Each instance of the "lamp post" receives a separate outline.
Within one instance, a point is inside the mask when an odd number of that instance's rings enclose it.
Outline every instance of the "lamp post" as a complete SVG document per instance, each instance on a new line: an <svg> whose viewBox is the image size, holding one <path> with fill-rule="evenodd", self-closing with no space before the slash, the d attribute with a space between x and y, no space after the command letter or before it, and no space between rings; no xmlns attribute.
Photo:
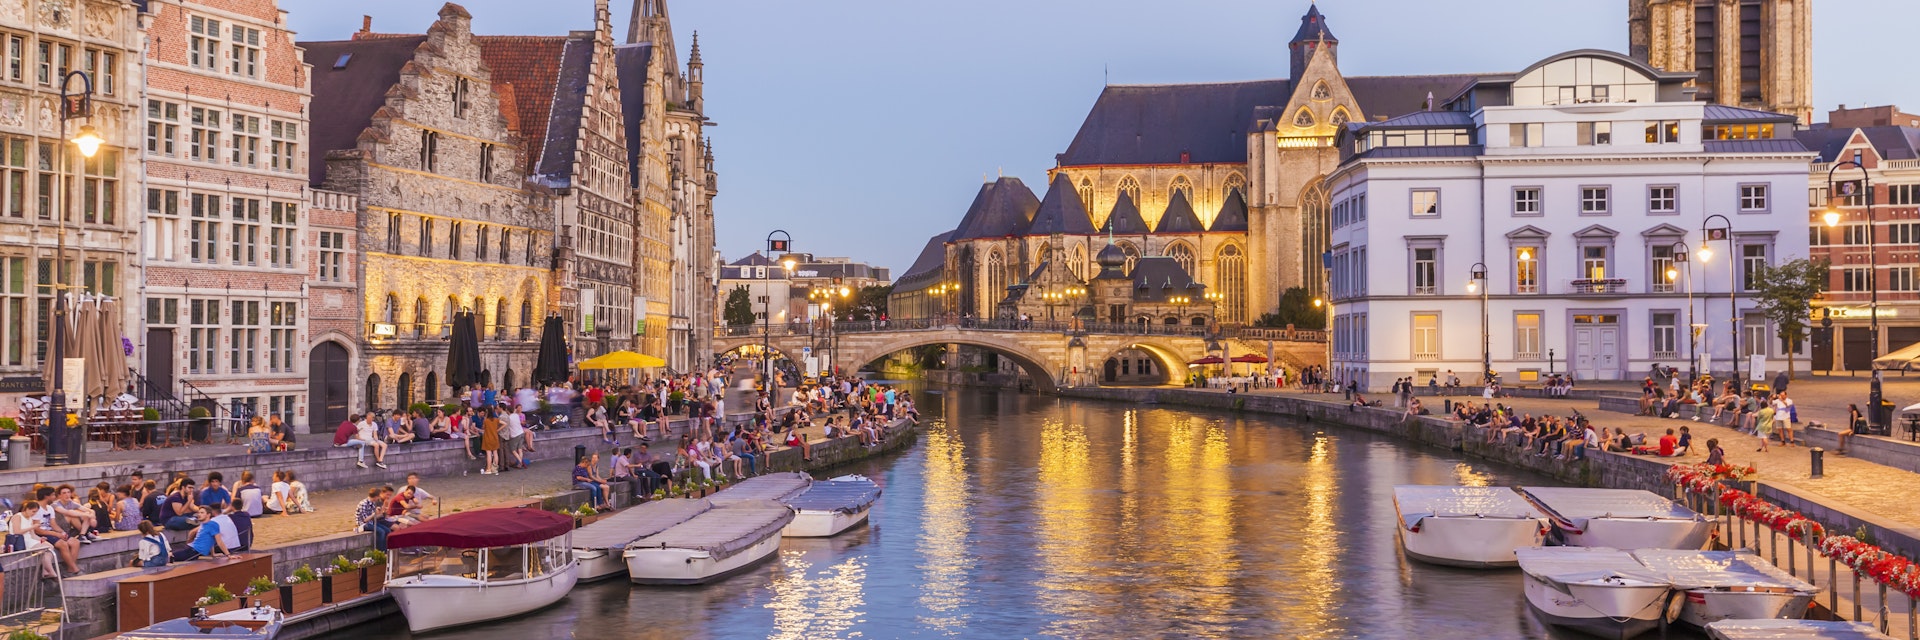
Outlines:
<svg viewBox="0 0 1920 640"><path fill-rule="evenodd" d="M766 382L765 387L771 398L777 389L772 370L770 342L771 298L771 279L774 272L769 267L763 280L763 333L762 372ZM776 229L767 235L768 256L777 251L783 253L791 251L791 239L789 234L783 230ZM780 263L790 272L795 261L789 256ZM791 277L790 273L782 275Z"/></svg>
<svg viewBox="0 0 1920 640"><path fill-rule="evenodd" d="M84 450L84 441L75 442L67 426L67 400L64 388L68 306L67 298L74 287L68 281L70 269L66 260L65 232L68 213L65 206L58 216L58 222L53 314L52 343L49 357L54 364L48 416L49 434L46 461L48 465L77 463L80 452ZM61 84L60 138L65 141L69 119L91 117L93 87L91 76L85 71L75 70L64 75ZM104 141L89 123L82 126L71 141L81 151L82 162L93 157ZM66 170L65 146L61 145L59 166L62 171ZM81 80L80 92L71 91L74 79ZM80 199L76 193L69 206L78 207ZM82 181L75 179L74 184L77 189ZM84 171L75 169L76 176Z"/></svg>
<svg viewBox="0 0 1920 640"><path fill-rule="evenodd" d="M1466 287L1469 293L1479 292L1481 307L1482 361L1482 380L1483 384L1491 380L1493 376L1490 360L1490 336L1488 299L1489 293L1487 284L1488 268L1484 263L1475 262L1470 268L1470 280Z"/></svg>
<svg viewBox="0 0 1920 640"><path fill-rule="evenodd" d="M1713 254L1707 243L1718 240L1725 240L1728 244L1730 324L1730 358L1732 362L1732 379L1739 388L1739 322L1740 318L1736 297L1738 289L1737 282L1738 258L1731 232L1731 221L1723 215L1715 214L1706 218L1703 222L1703 236L1702 247L1699 254L1702 263L1709 262ZM1720 220L1721 226L1711 226L1716 218Z"/></svg>
<svg viewBox="0 0 1920 640"><path fill-rule="evenodd" d="M1671 247L1673 263L1685 265L1683 273L1676 273L1677 267L1669 267L1667 274L1668 283L1671 284L1673 280L1683 278L1688 302L1687 313L1687 323L1689 350L1688 386L1692 385L1694 381L1698 379L1696 345L1696 338L1701 328L1695 326L1693 293L1691 285L1691 265L1688 254L1689 248L1684 241L1676 241Z"/></svg>
<svg viewBox="0 0 1920 640"><path fill-rule="evenodd" d="M1840 190L1842 198L1862 195L1865 202L1869 245L1870 268L1867 283L1870 296L1869 311L1871 338L1869 342L1869 364L1878 357L1878 347L1880 339L1877 304L1877 273L1878 269L1877 234L1875 227L1873 193L1871 188L1870 173L1861 162L1861 154L1857 151L1853 159L1837 161L1830 169L1828 178L1829 194L1835 193L1834 173L1841 168L1848 166L1859 169L1861 173L1860 187L1855 188L1851 182L1844 183ZM1836 227L1840 222L1843 215L1830 194L1828 206L1822 217L1828 227ZM1873 406L1878 406L1876 397Z"/></svg>
<svg viewBox="0 0 1920 640"><path fill-rule="evenodd" d="M1323 335L1326 346L1326 355L1327 371L1323 372L1323 377L1331 374L1334 354L1334 332L1331 305L1324 299L1320 297L1315 297L1312 302L1313 306L1324 311L1323 328Z"/></svg>

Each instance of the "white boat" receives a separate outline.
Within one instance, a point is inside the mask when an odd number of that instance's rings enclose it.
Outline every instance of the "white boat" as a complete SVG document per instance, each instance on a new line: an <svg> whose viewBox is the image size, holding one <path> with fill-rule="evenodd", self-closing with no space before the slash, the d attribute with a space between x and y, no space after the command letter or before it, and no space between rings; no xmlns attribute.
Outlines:
<svg viewBox="0 0 1920 640"><path fill-rule="evenodd" d="M748 501L715 508L657 534L632 542L624 552L630 581L641 584L699 584L719 580L748 569L772 556L779 546L782 529L795 518L792 510L783 504L769 501Z"/></svg>
<svg viewBox="0 0 1920 640"><path fill-rule="evenodd" d="M661 499L639 504L578 529L572 535L572 548L579 567L579 582L589 582L613 577L627 571L624 549L635 540L656 534L693 518L713 508L713 504L704 499Z"/></svg>
<svg viewBox="0 0 1920 640"><path fill-rule="evenodd" d="M577 582L579 567L573 556L570 536L573 529L573 518L533 508L501 508L456 513L395 532L388 539L390 549L421 548L419 554L391 554L387 588L414 633L510 617L542 609L564 598Z"/></svg>
<svg viewBox="0 0 1920 640"><path fill-rule="evenodd" d="M199 614L165 621L117 635L115 640L165 640L195 638L213 638L223 640L273 640L283 627L284 615L276 608L263 604L254 607L235 610L209 616Z"/></svg>
<svg viewBox="0 0 1920 640"><path fill-rule="evenodd" d="M1414 485L1394 486L1394 505L1401 524L1399 534L1403 549L1408 557L1428 563L1474 568L1509 567L1516 565L1515 548L1542 546L1547 529L1547 519L1525 499L1509 488Z"/></svg>
<svg viewBox="0 0 1920 640"><path fill-rule="evenodd" d="M1726 620L1713 623L1705 627L1711 640L1894 640L1892 636L1880 633L1870 624L1858 622L1799 620Z"/></svg>
<svg viewBox="0 0 1920 640"><path fill-rule="evenodd" d="M1581 547L1535 547L1516 550L1516 557L1524 575L1524 592L1529 605L1545 623L1577 630L1604 638L1630 638L1657 628L1665 614L1670 622L1678 606L1678 598L1668 598L1673 589L1664 577L1651 573L1628 552L1607 548Z"/></svg>
<svg viewBox="0 0 1920 640"><path fill-rule="evenodd" d="M1749 551L1698 551L1655 549L1641 549L1633 552L1634 557L1655 574L1664 575L1676 590L1686 594L1679 621L1702 628L1721 620L1772 619L1798 619L1804 617L1820 589L1795 577Z"/></svg>
<svg viewBox="0 0 1920 640"><path fill-rule="evenodd" d="M714 506L722 507L750 501L768 501L781 502L806 492L813 481L810 475L798 472L781 472L754 477L740 481L710 495L706 499L712 502Z"/></svg>
<svg viewBox="0 0 1920 640"><path fill-rule="evenodd" d="M793 522L787 525L783 533L784 537L831 537L865 521L872 506L880 496L881 488L865 476L850 475L815 483L804 493L784 501L796 513Z"/></svg>
<svg viewBox="0 0 1920 640"><path fill-rule="evenodd" d="M1711 520L1679 504L1648 491L1580 488L1528 487L1520 489L1530 502L1550 519L1563 543L1570 546L1605 547L1624 549L1666 548L1671 549L1702 549L1713 527Z"/></svg>

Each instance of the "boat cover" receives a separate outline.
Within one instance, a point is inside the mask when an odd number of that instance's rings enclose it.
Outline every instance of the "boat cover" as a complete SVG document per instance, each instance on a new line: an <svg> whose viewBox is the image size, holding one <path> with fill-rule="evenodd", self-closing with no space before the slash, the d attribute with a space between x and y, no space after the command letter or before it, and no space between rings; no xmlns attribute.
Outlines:
<svg viewBox="0 0 1920 640"><path fill-rule="evenodd" d="M388 548L435 546L468 549L514 546L539 542L568 534L574 529L574 518L535 508L513 507L475 510L451 514L394 532L388 539Z"/></svg>
<svg viewBox="0 0 1920 640"><path fill-rule="evenodd" d="M643 503L611 515L594 523L575 530L571 543L577 549L619 549L638 539L659 533L712 509L713 505L705 499L663 499Z"/></svg>
<svg viewBox="0 0 1920 640"><path fill-rule="evenodd" d="M1531 547L1515 549L1520 568L1526 573L1564 590L1566 584L1588 582L1613 577L1619 577L1655 583L1666 583L1666 578L1648 570L1630 552L1604 547Z"/></svg>
<svg viewBox="0 0 1920 640"><path fill-rule="evenodd" d="M1681 589L1750 587L1776 587L1808 592L1817 592L1817 587L1793 576L1750 551L1699 551L1656 549L1644 549L1631 552L1649 571L1666 576L1675 587Z"/></svg>
<svg viewBox="0 0 1920 640"><path fill-rule="evenodd" d="M1564 521L1576 528L1584 529L1591 518L1629 518L1694 520L1699 518L1695 512L1651 492L1634 490L1543 487L1528 487L1521 490L1547 515Z"/></svg>
<svg viewBox="0 0 1920 640"><path fill-rule="evenodd" d="M1891 636L1879 633L1870 624L1855 622L1772 619L1751 619L1747 620L1726 620L1710 623L1706 628L1712 640L1894 640Z"/></svg>
<svg viewBox="0 0 1920 640"><path fill-rule="evenodd" d="M707 498L716 506L725 506L747 501L769 500L778 502L787 500L804 492L812 482L812 478L806 474L798 472L783 472L770 474L747 479L715 493Z"/></svg>
<svg viewBox="0 0 1920 640"><path fill-rule="evenodd" d="M1469 517L1524 519L1544 517L1527 500L1507 487L1472 487L1425 485L1396 485L1394 489L1396 503L1404 527L1412 531L1424 518L1464 516Z"/></svg>
<svg viewBox="0 0 1920 640"><path fill-rule="evenodd" d="M794 510L833 511L844 513L855 513L870 506L882 494L879 486L870 480L862 478L858 480L839 480L816 482L803 494L787 500L786 504Z"/></svg>
<svg viewBox="0 0 1920 640"><path fill-rule="evenodd" d="M794 512L782 503L764 500L721 505L654 535L642 538L628 545L628 549L641 548L669 548L705 551L716 559L723 559L747 549L768 537L776 534L794 519Z"/></svg>

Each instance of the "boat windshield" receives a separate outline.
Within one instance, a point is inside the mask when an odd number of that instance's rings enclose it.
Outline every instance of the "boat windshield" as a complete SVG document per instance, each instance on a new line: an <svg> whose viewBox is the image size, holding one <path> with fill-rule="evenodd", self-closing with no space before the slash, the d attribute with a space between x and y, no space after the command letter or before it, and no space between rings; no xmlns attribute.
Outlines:
<svg viewBox="0 0 1920 640"><path fill-rule="evenodd" d="M455 576L491 582L518 580L543 576L563 568L573 560L569 535L525 545L479 549L466 549L447 547L417 547L405 553L391 555L390 564L393 578L419 574L433 574Z"/></svg>

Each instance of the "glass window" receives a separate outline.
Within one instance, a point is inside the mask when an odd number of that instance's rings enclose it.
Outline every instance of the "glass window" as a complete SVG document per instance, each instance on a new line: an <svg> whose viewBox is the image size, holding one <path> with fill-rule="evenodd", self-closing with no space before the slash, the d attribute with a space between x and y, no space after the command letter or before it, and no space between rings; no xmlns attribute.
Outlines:
<svg viewBox="0 0 1920 640"><path fill-rule="evenodd" d="M1740 185L1740 198L1739 205L1741 211L1764 211L1768 209L1768 185L1762 184Z"/></svg>
<svg viewBox="0 0 1920 640"><path fill-rule="evenodd" d="M1607 247L1601 246L1587 246L1582 248L1582 273L1585 278L1597 280L1607 279Z"/></svg>
<svg viewBox="0 0 1920 640"><path fill-rule="evenodd" d="M1750 244L1741 246L1742 262L1742 277L1743 289L1747 291L1753 291L1758 289L1760 277L1768 266L1767 252L1768 246L1760 244Z"/></svg>
<svg viewBox="0 0 1920 640"><path fill-rule="evenodd" d="M1414 288L1413 293L1417 295L1432 295L1437 293L1437 248L1415 248L1413 252L1413 276Z"/></svg>
<svg viewBox="0 0 1920 640"><path fill-rule="evenodd" d="M1416 217L1430 217L1439 215L1439 191L1432 189L1417 189L1411 191L1411 214Z"/></svg>
<svg viewBox="0 0 1920 640"><path fill-rule="evenodd" d="M1670 312L1657 312L1652 315L1650 334L1652 357L1657 358L1671 358L1678 357L1677 348L1677 314Z"/></svg>
<svg viewBox="0 0 1920 640"><path fill-rule="evenodd" d="M1535 247L1521 247L1515 250L1515 292L1522 294L1532 294L1539 293L1539 249Z"/></svg>
<svg viewBox="0 0 1920 640"><path fill-rule="evenodd" d="M1440 354L1439 316L1435 313L1414 313L1412 321L1412 354L1415 359L1438 359Z"/></svg>
<svg viewBox="0 0 1920 640"><path fill-rule="evenodd" d="M1515 358L1520 359L1538 359L1541 354L1541 313L1517 313L1515 317Z"/></svg>
<svg viewBox="0 0 1920 640"><path fill-rule="evenodd" d="M1680 275L1675 267L1673 248L1669 246L1654 246L1649 248L1649 253L1651 257L1650 274L1650 280L1653 284L1652 293L1672 293L1675 289L1675 284Z"/></svg>
<svg viewBox="0 0 1920 640"><path fill-rule="evenodd" d="M1610 210L1610 187L1598 186L1600 187L1581 187L1581 214L1607 214Z"/></svg>
<svg viewBox="0 0 1920 640"><path fill-rule="evenodd" d="M1541 201L1541 189L1537 187L1521 187L1513 189L1513 215L1537 215L1541 213L1540 207Z"/></svg>
<svg viewBox="0 0 1920 640"><path fill-rule="evenodd" d="M1676 186L1651 186L1648 191L1648 213L1674 213L1677 209Z"/></svg>
<svg viewBox="0 0 1920 640"><path fill-rule="evenodd" d="M1577 145L1611 145L1611 122L1581 122L1577 124Z"/></svg>

